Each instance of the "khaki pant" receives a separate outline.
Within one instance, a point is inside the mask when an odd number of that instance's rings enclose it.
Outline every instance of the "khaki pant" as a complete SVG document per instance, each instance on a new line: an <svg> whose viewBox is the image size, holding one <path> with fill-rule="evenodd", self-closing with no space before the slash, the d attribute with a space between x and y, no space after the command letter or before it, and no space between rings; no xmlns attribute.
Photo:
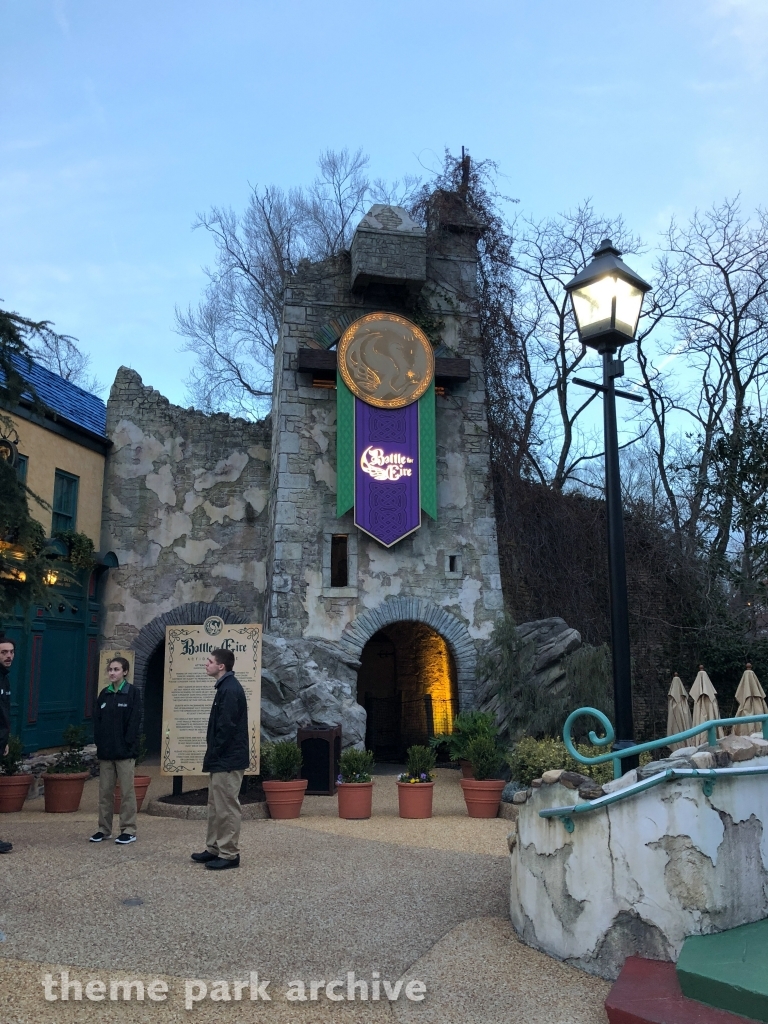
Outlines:
<svg viewBox="0 0 768 1024"><path fill-rule="evenodd" d="M134 785L134 774L135 758L112 761L100 760L99 793L99 815L98 830L106 836L112 835L113 805L115 786L119 782L121 790L120 817L120 832L135 835L137 830L137 806Z"/></svg>
<svg viewBox="0 0 768 1024"><path fill-rule="evenodd" d="M224 859L233 859L239 855L239 842L242 814L239 798L239 792L244 776L244 770L229 771L209 774L208 823L206 846L208 851Z"/></svg>

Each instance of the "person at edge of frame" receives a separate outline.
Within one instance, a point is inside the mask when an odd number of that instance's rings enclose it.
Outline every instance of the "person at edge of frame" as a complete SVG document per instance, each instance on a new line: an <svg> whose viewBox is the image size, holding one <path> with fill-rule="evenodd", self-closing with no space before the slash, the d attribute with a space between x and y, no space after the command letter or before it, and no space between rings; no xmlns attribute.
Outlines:
<svg viewBox="0 0 768 1024"><path fill-rule="evenodd" d="M137 823L137 806L134 785L135 760L138 754L142 706L140 692L126 680L130 666L126 658L116 657L108 661L107 672L109 683L97 697L94 710L94 735L100 767L99 786L99 815L97 832L90 837L91 842L97 843L111 837L115 787L118 782L121 790L119 821L120 833L114 841L119 845L127 845L136 841Z"/></svg>
<svg viewBox="0 0 768 1024"><path fill-rule="evenodd" d="M242 686L234 674L234 655L230 650L216 649L207 657L206 668L207 675L215 680L215 693L207 730L207 748L202 771L209 773L208 820L206 850L190 855L194 861L204 864L207 869L218 870L240 867L239 843L242 815L239 794L245 771L249 764L248 713L246 697Z"/></svg>
<svg viewBox="0 0 768 1024"><path fill-rule="evenodd" d="M10 725L10 705L11 695L9 677L10 671L15 655L15 641L0 635L0 756L5 756L9 753ZM13 847L10 842L0 841L0 854L11 852Z"/></svg>

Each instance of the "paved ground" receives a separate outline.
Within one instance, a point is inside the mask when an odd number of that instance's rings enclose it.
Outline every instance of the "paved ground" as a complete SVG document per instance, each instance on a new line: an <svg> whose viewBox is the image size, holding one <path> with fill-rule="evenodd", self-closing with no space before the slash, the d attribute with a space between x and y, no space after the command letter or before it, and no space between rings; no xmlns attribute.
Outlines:
<svg viewBox="0 0 768 1024"><path fill-rule="evenodd" d="M88 782L80 813L46 816L33 800L19 815L3 815L0 833L14 841L14 853L0 859L0 1024L53 1024L78 1021L194 1021L239 1024L254 1022L392 1021L455 1024L516 1020L524 1024L603 1024L606 984L520 945L507 923L509 822L468 820L454 772L440 772L433 819L413 823L397 818L394 779L380 778L375 787L374 817L366 822L339 821L334 798L308 798L298 822L255 821L243 823L241 869L218 874L191 863L189 853L204 846L204 823L140 815L139 842L125 848L84 842L95 827L96 781ZM164 978L170 992L166 1001L122 1002L46 1002L41 981L47 970L57 979L62 968L82 983L130 976L146 984ZM322 980L345 979L349 971L369 983L368 1000L332 1002L322 990L318 1001L286 1002L285 995L293 980ZM205 979L211 993L234 996L233 981L253 971L268 981L272 1002L201 999L191 1012L184 1009L185 979ZM374 972L392 984L417 979L426 985L425 1000L411 1003L402 992L396 1002L372 1001ZM155 795L168 784L153 780Z"/></svg>

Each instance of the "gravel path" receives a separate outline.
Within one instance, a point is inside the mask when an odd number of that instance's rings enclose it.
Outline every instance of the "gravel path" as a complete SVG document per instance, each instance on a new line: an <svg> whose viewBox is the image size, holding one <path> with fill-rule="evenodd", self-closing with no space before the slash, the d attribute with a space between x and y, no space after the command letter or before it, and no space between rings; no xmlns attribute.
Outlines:
<svg viewBox="0 0 768 1024"><path fill-rule="evenodd" d="M54 1024L70 1022L197 1021L222 1024L377 1021L465 1024L514 1020L526 1024L604 1024L605 984L519 944L508 923L507 821L468 820L455 773L441 772L435 792L435 818L419 823L398 819L393 778L376 781L374 817L366 822L339 821L334 798L307 798L304 816L295 822L254 821L243 824L241 869L218 875L190 862L188 853L203 846L205 823L139 816L139 842L126 848L85 842L93 828L94 781L88 784L82 810L74 815L45 815L31 802L22 814L2 816L2 833L14 840L14 854L0 858L0 1021L4 1024ZM47 969L56 977L63 968L80 981L120 978L120 970L145 983L164 977L171 992L164 1002L45 1002L40 979ZM392 984L417 978L426 985L425 1001L387 1000L330 1001L322 991L317 1001L285 1002L290 981L345 978L349 970L372 987L375 970ZM270 980L271 1003L202 1000L193 1011L184 1010L184 979L228 980L247 978L251 970Z"/></svg>

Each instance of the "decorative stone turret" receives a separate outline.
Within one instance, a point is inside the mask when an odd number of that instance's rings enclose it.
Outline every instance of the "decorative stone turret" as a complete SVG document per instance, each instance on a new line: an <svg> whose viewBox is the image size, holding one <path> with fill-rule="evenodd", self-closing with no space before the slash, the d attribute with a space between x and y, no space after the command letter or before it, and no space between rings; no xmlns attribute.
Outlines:
<svg viewBox="0 0 768 1024"><path fill-rule="evenodd" d="M376 203L360 222L354 234L351 246L351 278L353 291L361 291L371 284L402 285L414 296L419 293L426 280L426 231L415 222L404 209Z"/></svg>

